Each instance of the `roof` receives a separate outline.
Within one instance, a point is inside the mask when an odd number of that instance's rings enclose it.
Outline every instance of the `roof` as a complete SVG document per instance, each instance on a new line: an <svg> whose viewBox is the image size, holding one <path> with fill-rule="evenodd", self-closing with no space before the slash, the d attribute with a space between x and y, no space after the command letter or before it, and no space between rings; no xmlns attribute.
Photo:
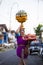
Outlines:
<svg viewBox="0 0 43 65"><path fill-rule="evenodd" d="M7 33L8 31L6 24L0 24L0 27L4 28Z"/></svg>

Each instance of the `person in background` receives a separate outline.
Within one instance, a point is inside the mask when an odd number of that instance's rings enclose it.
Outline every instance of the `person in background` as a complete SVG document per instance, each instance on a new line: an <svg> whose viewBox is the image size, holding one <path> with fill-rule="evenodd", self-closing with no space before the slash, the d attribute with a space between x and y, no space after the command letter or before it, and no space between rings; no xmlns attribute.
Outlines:
<svg viewBox="0 0 43 65"><path fill-rule="evenodd" d="M12 30L10 33L10 30L8 34L9 40L8 38L9 43L14 43L14 47L16 48L17 44L17 40L15 36L15 31Z"/></svg>

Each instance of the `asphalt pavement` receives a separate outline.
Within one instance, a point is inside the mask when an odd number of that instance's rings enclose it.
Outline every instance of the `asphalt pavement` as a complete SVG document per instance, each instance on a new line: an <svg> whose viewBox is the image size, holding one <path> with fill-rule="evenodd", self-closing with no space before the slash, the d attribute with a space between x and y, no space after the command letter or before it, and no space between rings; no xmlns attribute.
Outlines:
<svg viewBox="0 0 43 65"><path fill-rule="evenodd" d="M18 65L19 64L19 60L21 60L17 57L16 52L16 51L17 50L13 49L5 52L0 53L0 65ZM43 65L43 61L41 57L37 55L29 55L27 59L27 64L25 65Z"/></svg>

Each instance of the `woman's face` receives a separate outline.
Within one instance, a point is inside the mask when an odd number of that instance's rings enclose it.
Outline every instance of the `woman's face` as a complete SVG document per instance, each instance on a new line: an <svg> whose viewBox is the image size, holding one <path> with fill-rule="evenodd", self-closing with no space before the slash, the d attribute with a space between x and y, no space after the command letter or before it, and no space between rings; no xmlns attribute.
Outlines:
<svg viewBox="0 0 43 65"><path fill-rule="evenodd" d="M24 32L19 33L22 35L20 36L24 36Z"/></svg>

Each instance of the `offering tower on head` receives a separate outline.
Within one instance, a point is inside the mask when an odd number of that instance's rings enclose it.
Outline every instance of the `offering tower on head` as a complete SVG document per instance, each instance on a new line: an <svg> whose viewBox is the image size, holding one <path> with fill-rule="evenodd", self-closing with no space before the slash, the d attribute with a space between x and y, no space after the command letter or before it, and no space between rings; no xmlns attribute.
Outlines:
<svg viewBox="0 0 43 65"><path fill-rule="evenodd" d="M21 10L17 12L16 15L16 19L20 24L21 22L20 31L20 35L24 35L24 29L25 29L23 25L24 21L25 23L27 19L27 13L23 10Z"/></svg>

